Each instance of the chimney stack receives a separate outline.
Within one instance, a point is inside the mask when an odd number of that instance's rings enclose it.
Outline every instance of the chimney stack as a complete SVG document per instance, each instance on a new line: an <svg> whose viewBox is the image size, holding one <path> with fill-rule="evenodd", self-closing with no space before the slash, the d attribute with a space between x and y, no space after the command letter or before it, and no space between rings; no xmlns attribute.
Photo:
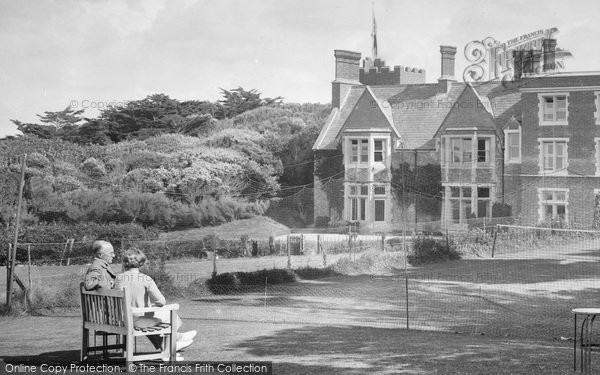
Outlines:
<svg viewBox="0 0 600 375"><path fill-rule="evenodd" d="M542 72L554 72L556 69L555 56L557 43L556 39L544 39L542 47L543 57L543 63Z"/></svg>
<svg viewBox="0 0 600 375"><path fill-rule="evenodd" d="M343 50L334 50L335 62L335 79L332 83L332 107L339 108L349 89L354 85L360 85L359 78L359 66L362 53Z"/></svg>
<svg viewBox="0 0 600 375"><path fill-rule="evenodd" d="M449 91L451 86L451 82L455 80L454 73L455 75L455 56L457 49L456 47L440 45L441 61L441 76L438 80L438 92L446 95Z"/></svg>

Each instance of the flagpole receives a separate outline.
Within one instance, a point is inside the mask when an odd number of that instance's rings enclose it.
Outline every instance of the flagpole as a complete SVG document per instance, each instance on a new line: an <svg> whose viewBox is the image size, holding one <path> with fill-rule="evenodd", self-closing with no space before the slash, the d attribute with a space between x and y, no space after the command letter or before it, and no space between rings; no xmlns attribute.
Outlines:
<svg viewBox="0 0 600 375"><path fill-rule="evenodd" d="M375 14L374 9L374 0L372 3L372 24L373 22L372 28L373 26L372 33L372 59L374 60L378 58L377 43L377 31Z"/></svg>

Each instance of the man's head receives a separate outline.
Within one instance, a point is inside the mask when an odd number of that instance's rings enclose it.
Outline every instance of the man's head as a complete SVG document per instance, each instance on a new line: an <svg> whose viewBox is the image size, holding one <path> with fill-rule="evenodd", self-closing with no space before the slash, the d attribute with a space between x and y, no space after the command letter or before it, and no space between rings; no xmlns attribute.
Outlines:
<svg viewBox="0 0 600 375"><path fill-rule="evenodd" d="M115 254L113 247L110 242L99 240L93 243L92 249L96 257L105 261L110 264L114 260Z"/></svg>

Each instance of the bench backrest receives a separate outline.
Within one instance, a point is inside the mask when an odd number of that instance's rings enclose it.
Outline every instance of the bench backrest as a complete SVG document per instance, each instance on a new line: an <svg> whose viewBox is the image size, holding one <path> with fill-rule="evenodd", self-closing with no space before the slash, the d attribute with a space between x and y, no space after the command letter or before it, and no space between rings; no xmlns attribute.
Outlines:
<svg viewBox="0 0 600 375"><path fill-rule="evenodd" d="M97 290L93 290L89 291L85 290L83 282L80 284L81 302L81 312L84 325L88 323L95 326L110 326L117 330L121 327L125 333L132 325L132 317L129 297L126 290L114 290L101 288Z"/></svg>

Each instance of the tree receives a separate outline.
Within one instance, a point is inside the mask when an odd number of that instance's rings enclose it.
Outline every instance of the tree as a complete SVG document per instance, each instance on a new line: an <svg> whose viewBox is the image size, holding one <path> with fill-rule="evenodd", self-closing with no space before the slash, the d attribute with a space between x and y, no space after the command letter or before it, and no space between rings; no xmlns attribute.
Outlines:
<svg viewBox="0 0 600 375"><path fill-rule="evenodd" d="M235 89L227 90L220 88L221 92L224 98L218 102L224 107L225 117L230 118L245 112L262 106L279 105L283 99L282 97L270 98L260 98L261 94L256 89L248 90L250 91L244 90L241 86Z"/></svg>
<svg viewBox="0 0 600 375"><path fill-rule="evenodd" d="M64 110L55 112L44 112L44 115L37 115L42 123L51 125L58 129L68 125L76 126L79 123L85 119L82 116L85 110L81 109L76 111L69 106L68 105Z"/></svg>

